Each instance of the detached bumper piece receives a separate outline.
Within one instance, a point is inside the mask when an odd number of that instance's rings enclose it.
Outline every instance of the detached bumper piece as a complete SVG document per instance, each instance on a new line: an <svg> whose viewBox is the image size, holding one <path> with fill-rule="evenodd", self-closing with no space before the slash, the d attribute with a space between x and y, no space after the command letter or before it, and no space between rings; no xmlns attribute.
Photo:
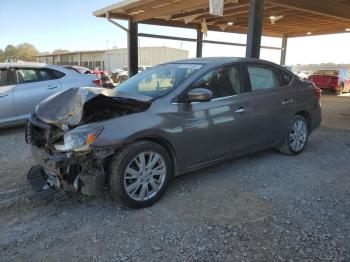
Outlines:
<svg viewBox="0 0 350 262"><path fill-rule="evenodd" d="M27 178L33 189L41 199L45 201L58 200L63 200L67 198L68 197L67 193L60 188L53 186L48 183L47 176L45 170L40 166L32 166L27 175Z"/></svg>

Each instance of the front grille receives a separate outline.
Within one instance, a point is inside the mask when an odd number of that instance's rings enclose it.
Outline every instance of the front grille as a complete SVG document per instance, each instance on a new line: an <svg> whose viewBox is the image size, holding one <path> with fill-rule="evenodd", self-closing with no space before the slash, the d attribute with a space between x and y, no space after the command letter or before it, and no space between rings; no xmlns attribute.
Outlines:
<svg viewBox="0 0 350 262"><path fill-rule="evenodd" d="M32 144L40 148L41 147L49 147L46 149L49 149L51 144L54 143L62 142L63 140L63 136L64 134L62 130L52 125L45 123L39 119L33 114L29 120L26 127L25 135L25 139L27 143Z"/></svg>
<svg viewBox="0 0 350 262"><path fill-rule="evenodd" d="M46 143L46 136L47 130L34 124L30 121L29 120L26 127L25 138L26 142L37 146L40 147L44 146Z"/></svg>

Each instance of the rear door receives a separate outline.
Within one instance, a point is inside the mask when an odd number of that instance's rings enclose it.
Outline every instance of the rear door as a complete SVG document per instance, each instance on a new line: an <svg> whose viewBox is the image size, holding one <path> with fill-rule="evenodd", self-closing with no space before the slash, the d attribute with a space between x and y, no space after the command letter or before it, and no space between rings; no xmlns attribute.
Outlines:
<svg viewBox="0 0 350 262"><path fill-rule="evenodd" d="M263 64L246 64L246 73L248 78L252 100L252 110L254 113L254 119L257 128L255 134L257 145L264 146L269 146L277 142L285 133L293 112L293 107L296 97L295 89L290 86L292 79L292 75L275 67Z"/></svg>
<svg viewBox="0 0 350 262"><path fill-rule="evenodd" d="M13 70L10 68L0 68L0 122L1 124L5 124L15 120L16 118L16 113L14 105L13 96L14 83L13 80Z"/></svg>
<svg viewBox="0 0 350 262"><path fill-rule="evenodd" d="M57 78L50 69L44 68L28 68L24 67L22 68L16 68L16 72L17 84L15 88L13 93L15 109L19 117L27 118L34 110L36 105L48 97L60 91L59 82L55 79Z"/></svg>

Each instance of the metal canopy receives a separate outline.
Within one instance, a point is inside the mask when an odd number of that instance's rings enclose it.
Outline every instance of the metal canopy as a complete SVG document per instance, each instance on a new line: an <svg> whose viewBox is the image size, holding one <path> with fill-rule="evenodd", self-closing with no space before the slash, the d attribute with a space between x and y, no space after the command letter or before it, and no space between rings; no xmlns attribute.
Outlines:
<svg viewBox="0 0 350 262"><path fill-rule="evenodd" d="M208 30L247 34L246 57L259 58L262 35L278 37L283 37L282 48L266 47L281 50L281 64L285 63L288 37L292 37L350 32L350 0L224 0L222 17L210 14L209 7L209 0L125 0L92 13L98 17L104 17L119 27L124 28L111 19L126 19L129 23L128 36L129 58L129 72L131 76L138 72L138 36L188 41L196 41L196 57L202 57L202 43L238 45L243 44L203 40L203 23ZM197 29L197 39L187 39L179 37L164 36L138 33L138 23Z"/></svg>
<svg viewBox="0 0 350 262"><path fill-rule="evenodd" d="M120 19L130 19L135 23L143 23L159 25L175 26L191 28L197 29L201 22L205 19L209 30L238 33L242 33L246 34L248 31L249 9L249 0L225 0L223 16L214 16L209 13L209 0L144 0L140 1L136 0L126 0L94 12L94 15L98 17L106 17ZM266 36L285 37L291 37L337 33L350 31L350 0L265 0L263 19L263 29L262 34Z"/></svg>

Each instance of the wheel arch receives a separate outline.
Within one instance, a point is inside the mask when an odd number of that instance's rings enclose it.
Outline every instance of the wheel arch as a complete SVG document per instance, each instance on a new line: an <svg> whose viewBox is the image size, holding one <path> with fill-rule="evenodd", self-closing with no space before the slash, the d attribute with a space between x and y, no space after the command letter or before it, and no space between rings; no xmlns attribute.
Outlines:
<svg viewBox="0 0 350 262"><path fill-rule="evenodd" d="M131 143L138 141L149 141L158 144L164 148L167 152L173 164L173 172L176 176L178 167L177 166L177 159L174 147L172 145L168 140L162 137L156 136L148 136L144 137L138 138L130 142Z"/></svg>
<svg viewBox="0 0 350 262"><path fill-rule="evenodd" d="M304 110L302 110L298 112L294 115L299 115L305 118L307 122L308 127L308 131L310 132L311 124L311 117L310 113Z"/></svg>

